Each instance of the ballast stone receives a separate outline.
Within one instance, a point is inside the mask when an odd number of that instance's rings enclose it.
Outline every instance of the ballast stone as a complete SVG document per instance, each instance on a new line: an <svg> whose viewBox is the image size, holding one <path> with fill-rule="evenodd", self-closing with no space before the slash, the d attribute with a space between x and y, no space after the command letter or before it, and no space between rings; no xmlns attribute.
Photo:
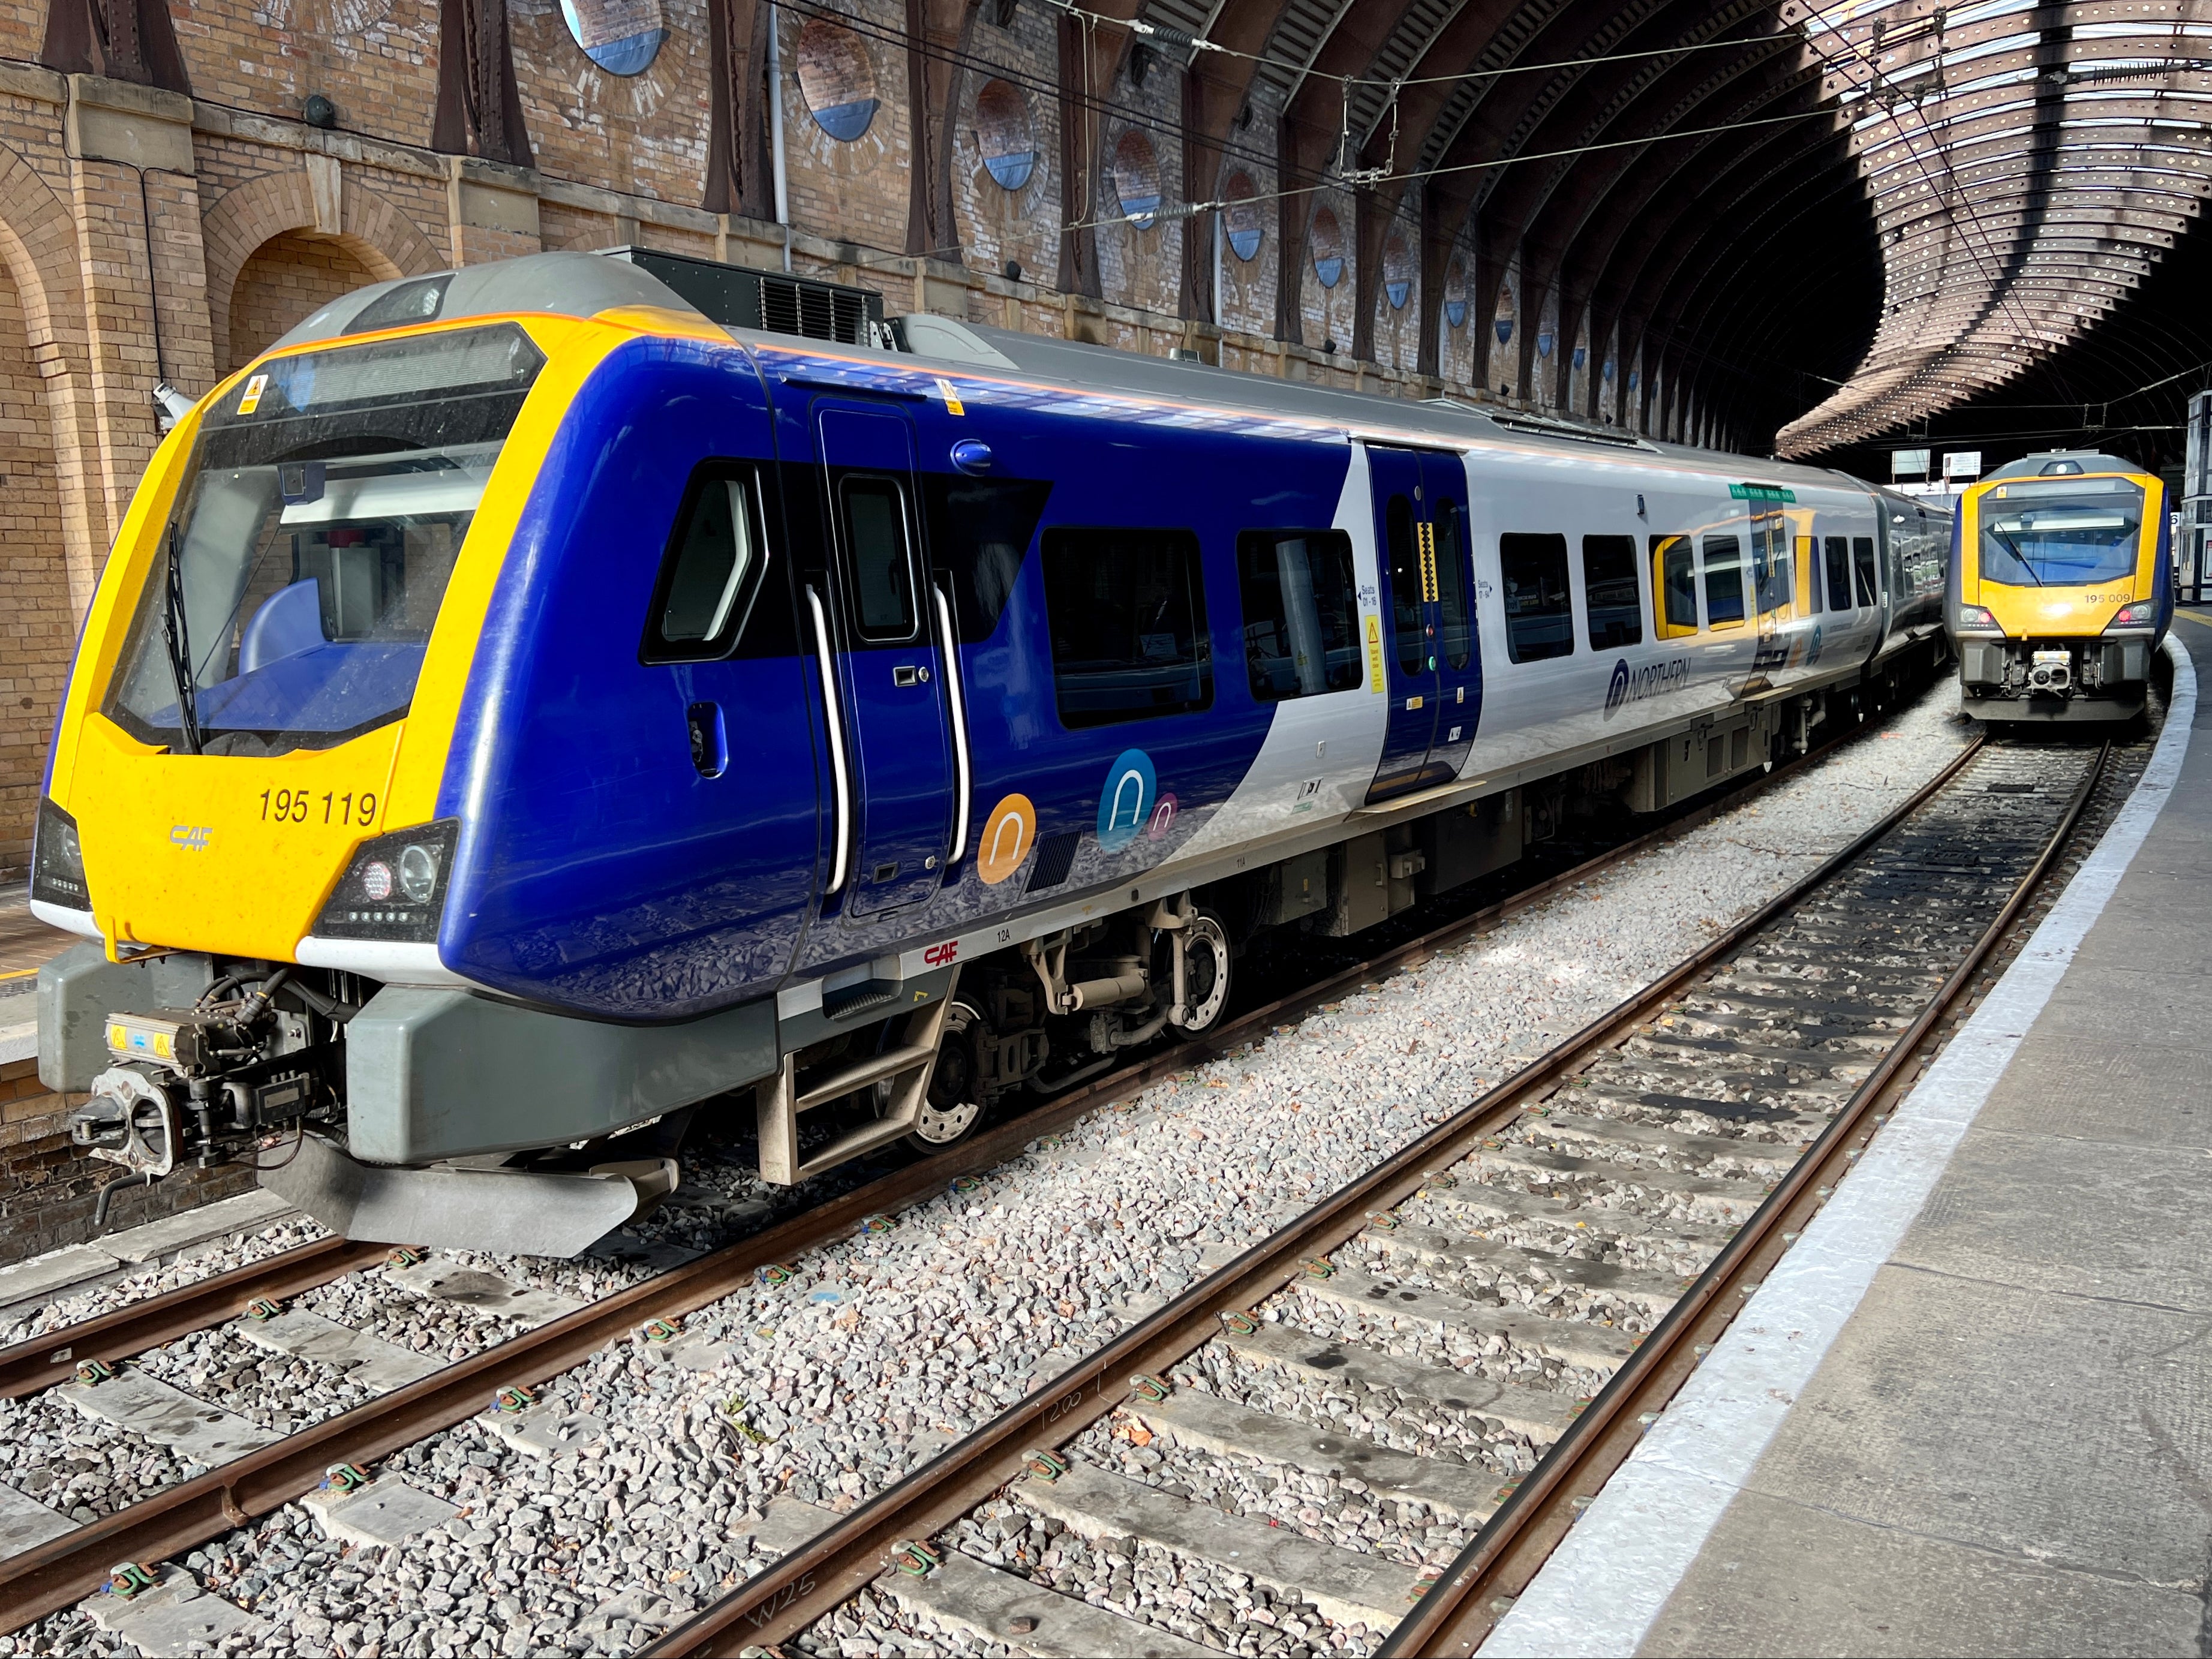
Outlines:
<svg viewBox="0 0 2212 1659"><path fill-rule="evenodd" d="M954 1551L936 1569L920 1579L894 1570L877 1580L876 1588L902 1607L987 1644L1006 1644L1043 1659L1091 1659L1091 1656L1115 1656L1115 1659L1216 1659L1217 1650L1185 1639L1170 1632L1045 1589ZM1024 1629L1014 1627L1019 1619L1030 1621Z"/></svg>
<svg viewBox="0 0 2212 1659"><path fill-rule="evenodd" d="M1131 1536L1183 1556L1195 1557L1250 1577L1274 1591L1310 1602L1334 1622L1388 1631L1418 1601L1423 1581L1419 1574L1382 1559L1316 1541L1261 1521L1227 1514L1079 1462L1054 1482L1026 1478L1012 1489L1024 1503L1088 1537Z"/></svg>

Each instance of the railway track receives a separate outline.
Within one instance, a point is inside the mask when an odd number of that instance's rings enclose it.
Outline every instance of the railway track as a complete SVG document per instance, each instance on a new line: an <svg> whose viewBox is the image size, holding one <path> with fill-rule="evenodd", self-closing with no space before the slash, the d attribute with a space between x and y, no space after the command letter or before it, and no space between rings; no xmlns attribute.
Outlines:
<svg viewBox="0 0 2212 1659"><path fill-rule="evenodd" d="M782 1559L645 1650L656 1659L765 1647L835 1654L845 1638L893 1648L915 1633L1050 1655L1470 1651L1886 1118L2063 854L2112 753L1977 744L1882 823L1713 944L1412 1146L1308 1212L893 1487L842 1516L787 1499L771 1505L755 1547Z"/></svg>
<svg viewBox="0 0 2212 1659"><path fill-rule="evenodd" d="M0 1395L13 1398L59 1387L83 1395L80 1407L107 1401L126 1420L125 1395L140 1393L135 1422L166 1406L182 1457L210 1466L93 1522L34 1540L0 1563L0 1602L9 1630L62 1606L100 1582L117 1560L158 1562L315 1489L335 1464L362 1466L478 1412L495 1390L554 1376L596 1351L730 1295L760 1271L851 1231L860 1219L940 1191L946 1179L1000 1163L1034 1139L1118 1097L1249 1040L1276 1021L1426 958L1661 841L1678 836L1823 756L1825 750L1504 901L1448 921L1366 962L1237 1018L1202 1045L1188 1045L1124 1068L941 1158L890 1172L779 1224L581 1307L444 1262L386 1262L385 1249L325 1240L38 1337L0 1353ZM339 1367L368 1398L286 1436L243 1432L219 1399L203 1399L146 1376L129 1361L167 1342L231 1321L260 1347ZM347 1276L379 1271L406 1291L510 1315L507 1337L445 1367L283 1303Z"/></svg>

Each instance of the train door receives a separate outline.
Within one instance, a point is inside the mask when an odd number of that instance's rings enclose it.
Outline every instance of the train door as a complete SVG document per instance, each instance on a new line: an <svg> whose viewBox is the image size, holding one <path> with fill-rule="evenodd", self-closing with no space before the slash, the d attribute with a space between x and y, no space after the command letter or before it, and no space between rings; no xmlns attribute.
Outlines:
<svg viewBox="0 0 2212 1659"><path fill-rule="evenodd" d="M896 407L823 400L813 407L837 588L839 661L852 839L842 878L849 884L848 915L874 915L927 897L938 888L951 847L955 776L946 687L935 635L909 418Z"/></svg>
<svg viewBox="0 0 2212 1659"><path fill-rule="evenodd" d="M1749 499L1751 551L1757 637L1753 671L1763 672L1782 666L1789 652L1784 632L1794 612L1788 519L1783 503L1795 498L1787 492L1751 485L1741 488Z"/></svg>
<svg viewBox="0 0 2212 1659"><path fill-rule="evenodd" d="M1367 798L1377 801L1455 777L1473 744L1480 705L1481 679L1474 621L1464 466L1458 454L1370 445L1368 453L1383 611L1389 637L1383 654L1389 712L1382 757Z"/></svg>

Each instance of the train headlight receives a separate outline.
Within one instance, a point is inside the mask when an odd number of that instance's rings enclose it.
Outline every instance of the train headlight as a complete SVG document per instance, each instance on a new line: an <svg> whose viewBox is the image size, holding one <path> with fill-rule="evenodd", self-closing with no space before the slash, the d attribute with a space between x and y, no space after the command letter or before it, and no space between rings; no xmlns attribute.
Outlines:
<svg viewBox="0 0 2212 1659"><path fill-rule="evenodd" d="M78 830L73 817L49 799L40 799L33 834L33 873L29 895L34 900L76 911L90 911L91 907Z"/></svg>
<svg viewBox="0 0 2212 1659"><path fill-rule="evenodd" d="M425 943L435 941L459 822L448 819L398 831L360 843L314 927L317 937Z"/></svg>
<svg viewBox="0 0 2212 1659"><path fill-rule="evenodd" d="M1962 604L1959 608L1954 632L1962 635L1987 635L2002 637L2003 630L1992 612L1985 607Z"/></svg>
<svg viewBox="0 0 2212 1659"><path fill-rule="evenodd" d="M2139 600L2123 606L2114 616L2105 629L2108 633L2117 630L2136 629L2155 630L2159 605L2155 600Z"/></svg>
<svg viewBox="0 0 2212 1659"><path fill-rule="evenodd" d="M411 842L402 848L398 860L398 882L401 891L411 903L427 904L436 892L443 849L419 842Z"/></svg>

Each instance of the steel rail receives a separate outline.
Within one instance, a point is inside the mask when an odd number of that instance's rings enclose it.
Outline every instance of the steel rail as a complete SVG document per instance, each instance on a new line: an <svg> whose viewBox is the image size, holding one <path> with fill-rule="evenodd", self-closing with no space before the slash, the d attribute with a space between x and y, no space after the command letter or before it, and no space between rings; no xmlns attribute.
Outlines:
<svg viewBox="0 0 2212 1659"><path fill-rule="evenodd" d="M1867 720L1684 815L1520 891L1237 1017L1215 1030L1097 1079L969 1141L872 1181L796 1216L209 1471L0 1563L0 1632L13 1632L96 1588L118 1560L150 1561L177 1554L305 1495L338 1462L364 1465L474 1414L499 1387L546 1381L651 1319L677 1319L742 1289L758 1268L789 1260L854 1228L867 1215L893 1211L933 1194L951 1180L1011 1160L1038 1137L1265 1032L1269 1024L1427 960L1440 949L1482 933L1566 887L1694 830L1874 731ZM352 1272L388 1248L326 1239L0 1351L0 1376L46 1375L51 1386L75 1370L55 1356L97 1339L102 1357L125 1358L242 1310L252 1300L294 1295ZM1979 748L1979 738L1892 817L1914 807ZM1847 848L1808 880L1818 879L1853 852Z"/></svg>
<svg viewBox="0 0 2212 1659"><path fill-rule="evenodd" d="M833 1611L879 1575L897 1543L931 1536L1000 1490L1020 1473L1032 1450L1063 1443L1132 1398L1131 1378L1161 1375L1218 1335L1221 1314L1255 1306L1300 1277L1306 1261L1341 1246L1367 1225L1370 1214L1402 1204L1439 1167L1456 1161L1602 1051L1626 1040L1665 1002L1855 863L1943 787L1982 750L1979 736L1921 788L1796 884L1539 1059L1074 1365L929 1462L643 1650L640 1659L685 1659L693 1655L730 1655L783 1641Z"/></svg>
<svg viewBox="0 0 2212 1659"><path fill-rule="evenodd" d="M1875 1133L1875 1108L1900 1100L1918 1078L1904 1074L2014 926L2067 844L2110 760L2112 744L2107 740L2086 773L2045 848L1978 939L1808 1152L1462 1552L1376 1651L1376 1659L1472 1655L1574 1523L1577 1500L1593 1497L1635 1448L1645 1415L1662 1410L1695 1369L1699 1349L1716 1342L1741 1310L1747 1292L1771 1268Z"/></svg>
<svg viewBox="0 0 2212 1659"><path fill-rule="evenodd" d="M22 1397L71 1379L76 1364L90 1358L112 1364L240 1314L256 1299L287 1299L371 1264L387 1247L327 1237L136 1302L103 1315L55 1328L0 1350L0 1400ZM1417 964L1436 949L1487 930L1558 891L1660 844L1680 836L1759 794L1874 729L1865 723L1838 733L1747 784L1486 907L1443 924L1353 967L1237 1018L1206 1036L1093 1079L1060 1103L1088 1109L1139 1080L1155 1080L1160 1058L1172 1059L1171 1073L1212 1049L1243 1041L1260 1024L1338 994L1351 986ZM1018 1121L1035 1128L1040 1115L1034 1110Z"/></svg>
<svg viewBox="0 0 2212 1659"><path fill-rule="evenodd" d="M329 1282L382 1257L390 1247L331 1237L318 1240L139 1301L104 1315L61 1327L0 1350L0 1399L20 1398L71 1379L78 1364L90 1360L112 1364L242 1314L257 1299L284 1299Z"/></svg>

